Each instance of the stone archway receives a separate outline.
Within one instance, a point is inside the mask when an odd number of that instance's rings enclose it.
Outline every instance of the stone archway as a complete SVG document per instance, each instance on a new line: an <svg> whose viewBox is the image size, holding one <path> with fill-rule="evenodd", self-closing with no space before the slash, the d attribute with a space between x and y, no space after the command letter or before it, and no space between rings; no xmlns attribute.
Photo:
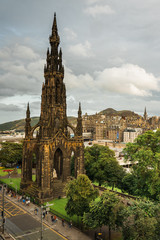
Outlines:
<svg viewBox="0 0 160 240"><path fill-rule="evenodd" d="M54 161L53 168L55 169L57 176L58 180L59 179L62 177L63 171L63 154L60 148L58 148L55 153L54 156Z"/></svg>

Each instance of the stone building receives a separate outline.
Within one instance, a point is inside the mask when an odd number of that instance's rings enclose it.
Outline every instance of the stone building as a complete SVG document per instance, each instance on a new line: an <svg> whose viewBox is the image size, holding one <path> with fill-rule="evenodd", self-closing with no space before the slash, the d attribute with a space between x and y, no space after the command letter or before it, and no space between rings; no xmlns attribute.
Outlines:
<svg viewBox="0 0 160 240"><path fill-rule="evenodd" d="M138 135L142 134L142 129L140 128L133 128L135 129L130 128L126 128L123 133L123 142L128 143L129 142L133 143L136 137L137 139Z"/></svg>
<svg viewBox="0 0 160 240"><path fill-rule="evenodd" d="M97 140L111 140L117 142L126 142L130 141L127 139L132 139L138 136L137 134L139 134L143 133L149 130L155 130L160 127L160 117L148 117L147 113L146 108L145 108L143 117L128 110L129 114L125 116L121 115L116 115L116 113L110 114L103 114L99 113L94 115L87 115L87 112L86 114L82 116L83 132L84 139L87 133L89 137L91 135L90 139ZM132 134L129 130L128 132L125 130L130 128L134 131L133 132ZM142 130L137 133L136 129L140 129ZM128 137L128 134L132 135L132 137ZM121 111L124 112L125 115L125 111Z"/></svg>
<svg viewBox="0 0 160 240"><path fill-rule="evenodd" d="M66 113L66 89L63 81L64 75L64 68L62 64L62 51L58 49L60 41L57 28L56 16L55 14L52 29L52 33L49 39L50 41L50 51L48 47L46 61L44 68L44 75L45 81L42 86L41 105L41 110L40 119L37 125L31 128L31 122L29 104L28 104L26 113L25 136L23 147L22 175L21 178L21 189L24 193L29 194L37 199L41 202L64 195L63 191L65 184L70 177L71 173L71 155L74 155L74 169L75 177L80 174L84 174L84 145L82 135L82 118L81 105L79 104L77 123L77 127L73 127L68 121ZM36 179L34 183L32 180L32 159L36 157ZM74 137L70 138L70 128L74 133ZM34 139L34 133L37 129L36 137Z"/></svg>

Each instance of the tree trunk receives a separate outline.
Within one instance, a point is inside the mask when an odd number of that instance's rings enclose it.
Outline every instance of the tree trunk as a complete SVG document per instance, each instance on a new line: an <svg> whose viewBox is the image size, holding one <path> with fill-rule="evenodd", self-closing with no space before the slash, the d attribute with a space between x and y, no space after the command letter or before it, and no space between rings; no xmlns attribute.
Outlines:
<svg viewBox="0 0 160 240"><path fill-rule="evenodd" d="M111 228L109 224L109 240L111 240Z"/></svg>

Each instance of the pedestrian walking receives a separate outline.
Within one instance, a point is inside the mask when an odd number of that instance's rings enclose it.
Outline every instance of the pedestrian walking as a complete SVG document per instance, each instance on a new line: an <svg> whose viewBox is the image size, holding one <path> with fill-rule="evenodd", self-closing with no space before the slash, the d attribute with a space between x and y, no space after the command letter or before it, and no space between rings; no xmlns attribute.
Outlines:
<svg viewBox="0 0 160 240"><path fill-rule="evenodd" d="M26 202L26 206L29 206L30 205L30 201L29 198Z"/></svg>
<svg viewBox="0 0 160 240"><path fill-rule="evenodd" d="M54 222L57 222L57 218L55 214L54 217Z"/></svg>
<svg viewBox="0 0 160 240"><path fill-rule="evenodd" d="M35 215L39 214L38 213L38 208L35 207L34 212Z"/></svg>
<svg viewBox="0 0 160 240"><path fill-rule="evenodd" d="M64 227L65 226L64 221L64 219L62 219L62 226Z"/></svg>
<svg viewBox="0 0 160 240"><path fill-rule="evenodd" d="M52 224L56 222L57 222L57 218L55 214L54 217L51 215L51 220Z"/></svg>
<svg viewBox="0 0 160 240"><path fill-rule="evenodd" d="M46 213L47 212L43 211L43 218L45 218Z"/></svg>
<svg viewBox="0 0 160 240"><path fill-rule="evenodd" d="M70 219L69 224L69 228L72 228L72 221Z"/></svg>

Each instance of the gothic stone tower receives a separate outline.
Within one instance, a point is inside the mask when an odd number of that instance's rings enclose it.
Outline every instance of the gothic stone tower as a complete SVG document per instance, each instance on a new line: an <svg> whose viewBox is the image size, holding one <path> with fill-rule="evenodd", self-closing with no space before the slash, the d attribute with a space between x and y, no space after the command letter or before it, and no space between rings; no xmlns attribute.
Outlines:
<svg viewBox="0 0 160 240"><path fill-rule="evenodd" d="M41 112L40 119L37 125L33 127L31 127L30 111L28 103L26 114L25 136L23 148L22 174L21 181L21 190L25 193L35 197L41 202L63 195L63 189L66 182L70 177L71 173L71 156L74 152L74 168L75 178L79 174L84 173L84 145L82 135L82 118L81 105L79 104L77 123L77 128L73 127L68 121L66 113L66 89L63 81L64 75L64 68L62 64L62 51L58 49L60 41L57 28L56 16L55 14L52 29L52 33L50 37L50 47L47 51L46 65L44 67L44 74L45 82L42 86L41 105ZM32 180L32 161L33 157L36 158L36 179L34 183ZM70 138L69 127L74 133L74 137ZM34 139L33 134L36 129L39 129L36 137Z"/></svg>

